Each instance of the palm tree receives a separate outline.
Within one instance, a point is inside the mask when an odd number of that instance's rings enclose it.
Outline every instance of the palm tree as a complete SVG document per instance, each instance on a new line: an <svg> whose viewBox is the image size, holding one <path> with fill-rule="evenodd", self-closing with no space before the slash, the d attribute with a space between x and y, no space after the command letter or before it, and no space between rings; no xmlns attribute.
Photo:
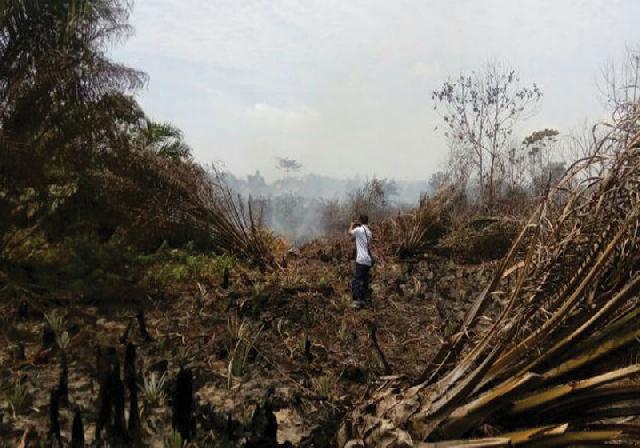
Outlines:
<svg viewBox="0 0 640 448"><path fill-rule="evenodd" d="M185 160L189 158L191 153L191 149L184 141L183 134L181 130L169 123L159 123L144 117L140 126L136 128L133 138L134 142L145 148L149 149L159 155L176 160Z"/></svg>
<svg viewBox="0 0 640 448"><path fill-rule="evenodd" d="M128 24L129 4L122 0L3 0L0 4L0 210L0 235L5 236L12 226L31 226L50 213L56 203L79 192L91 170L117 160L123 146L122 125L140 120L141 113L131 93L144 84L146 78L144 74L111 61L107 56L107 44L126 36L131 31ZM4 244L0 240L0 254Z"/></svg>

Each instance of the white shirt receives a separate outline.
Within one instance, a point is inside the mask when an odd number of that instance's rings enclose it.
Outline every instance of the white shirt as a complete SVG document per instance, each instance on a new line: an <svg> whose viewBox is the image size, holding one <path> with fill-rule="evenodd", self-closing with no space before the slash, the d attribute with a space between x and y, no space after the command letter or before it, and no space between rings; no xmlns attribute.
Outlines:
<svg viewBox="0 0 640 448"><path fill-rule="evenodd" d="M364 265L371 266L372 262L371 258L369 254L369 243L372 238L372 233L366 225L355 227L350 233L352 237L355 241L356 247L356 263Z"/></svg>

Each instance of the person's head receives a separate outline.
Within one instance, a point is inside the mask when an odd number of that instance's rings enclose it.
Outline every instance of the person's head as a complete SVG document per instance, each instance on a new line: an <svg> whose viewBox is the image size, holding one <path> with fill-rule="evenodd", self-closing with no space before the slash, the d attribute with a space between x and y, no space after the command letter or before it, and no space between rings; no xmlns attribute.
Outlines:
<svg viewBox="0 0 640 448"><path fill-rule="evenodd" d="M369 221L368 215L364 214L361 214L359 217L359 223L362 225L367 225Z"/></svg>

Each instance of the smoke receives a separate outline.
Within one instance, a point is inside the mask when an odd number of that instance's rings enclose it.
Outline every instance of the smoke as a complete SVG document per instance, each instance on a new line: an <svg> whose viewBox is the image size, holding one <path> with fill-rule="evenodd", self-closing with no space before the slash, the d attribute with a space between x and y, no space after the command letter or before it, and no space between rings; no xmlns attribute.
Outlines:
<svg viewBox="0 0 640 448"><path fill-rule="evenodd" d="M225 173L225 180L234 191L245 199L251 201L254 208L262 211L263 222L278 234L284 236L291 244L301 244L312 239L332 235L346 231L346 227L355 214L362 212L368 213L374 221L399 210L417 205L422 194L431 192L432 188L425 182L411 182L386 179L364 179L360 178L342 179L312 174L301 176L287 176L268 183L259 171L242 179L230 173Z"/></svg>

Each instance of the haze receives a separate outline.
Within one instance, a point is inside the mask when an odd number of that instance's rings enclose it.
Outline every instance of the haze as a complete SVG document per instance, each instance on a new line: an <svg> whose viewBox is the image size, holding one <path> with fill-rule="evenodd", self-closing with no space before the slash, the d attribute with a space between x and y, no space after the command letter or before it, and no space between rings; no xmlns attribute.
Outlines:
<svg viewBox="0 0 640 448"><path fill-rule="evenodd" d="M183 130L199 162L220 162L240 177L259 169L269 180L283 174L276 169L276 157L291 157L303 163L303 172L339 177L375 176L409 180L425 180L446 162L446 141L434 128L438 121L430 94L449 76L482 67L487 61L496 61L519 70L523 82L537 82L546 94L535 117L525 124L526 131L550 126L566 133L588 119L596 119L606 113L596 83L606 62L621 57L626 46L636 46L640 38L634 19L640 17L640 2L629 0L575 1L505 0L307 1L137 0L131 22L137 33L114 53L116 58L150 74L150 84L141 95L142 106L155 119L171 121Z"/></svg>

